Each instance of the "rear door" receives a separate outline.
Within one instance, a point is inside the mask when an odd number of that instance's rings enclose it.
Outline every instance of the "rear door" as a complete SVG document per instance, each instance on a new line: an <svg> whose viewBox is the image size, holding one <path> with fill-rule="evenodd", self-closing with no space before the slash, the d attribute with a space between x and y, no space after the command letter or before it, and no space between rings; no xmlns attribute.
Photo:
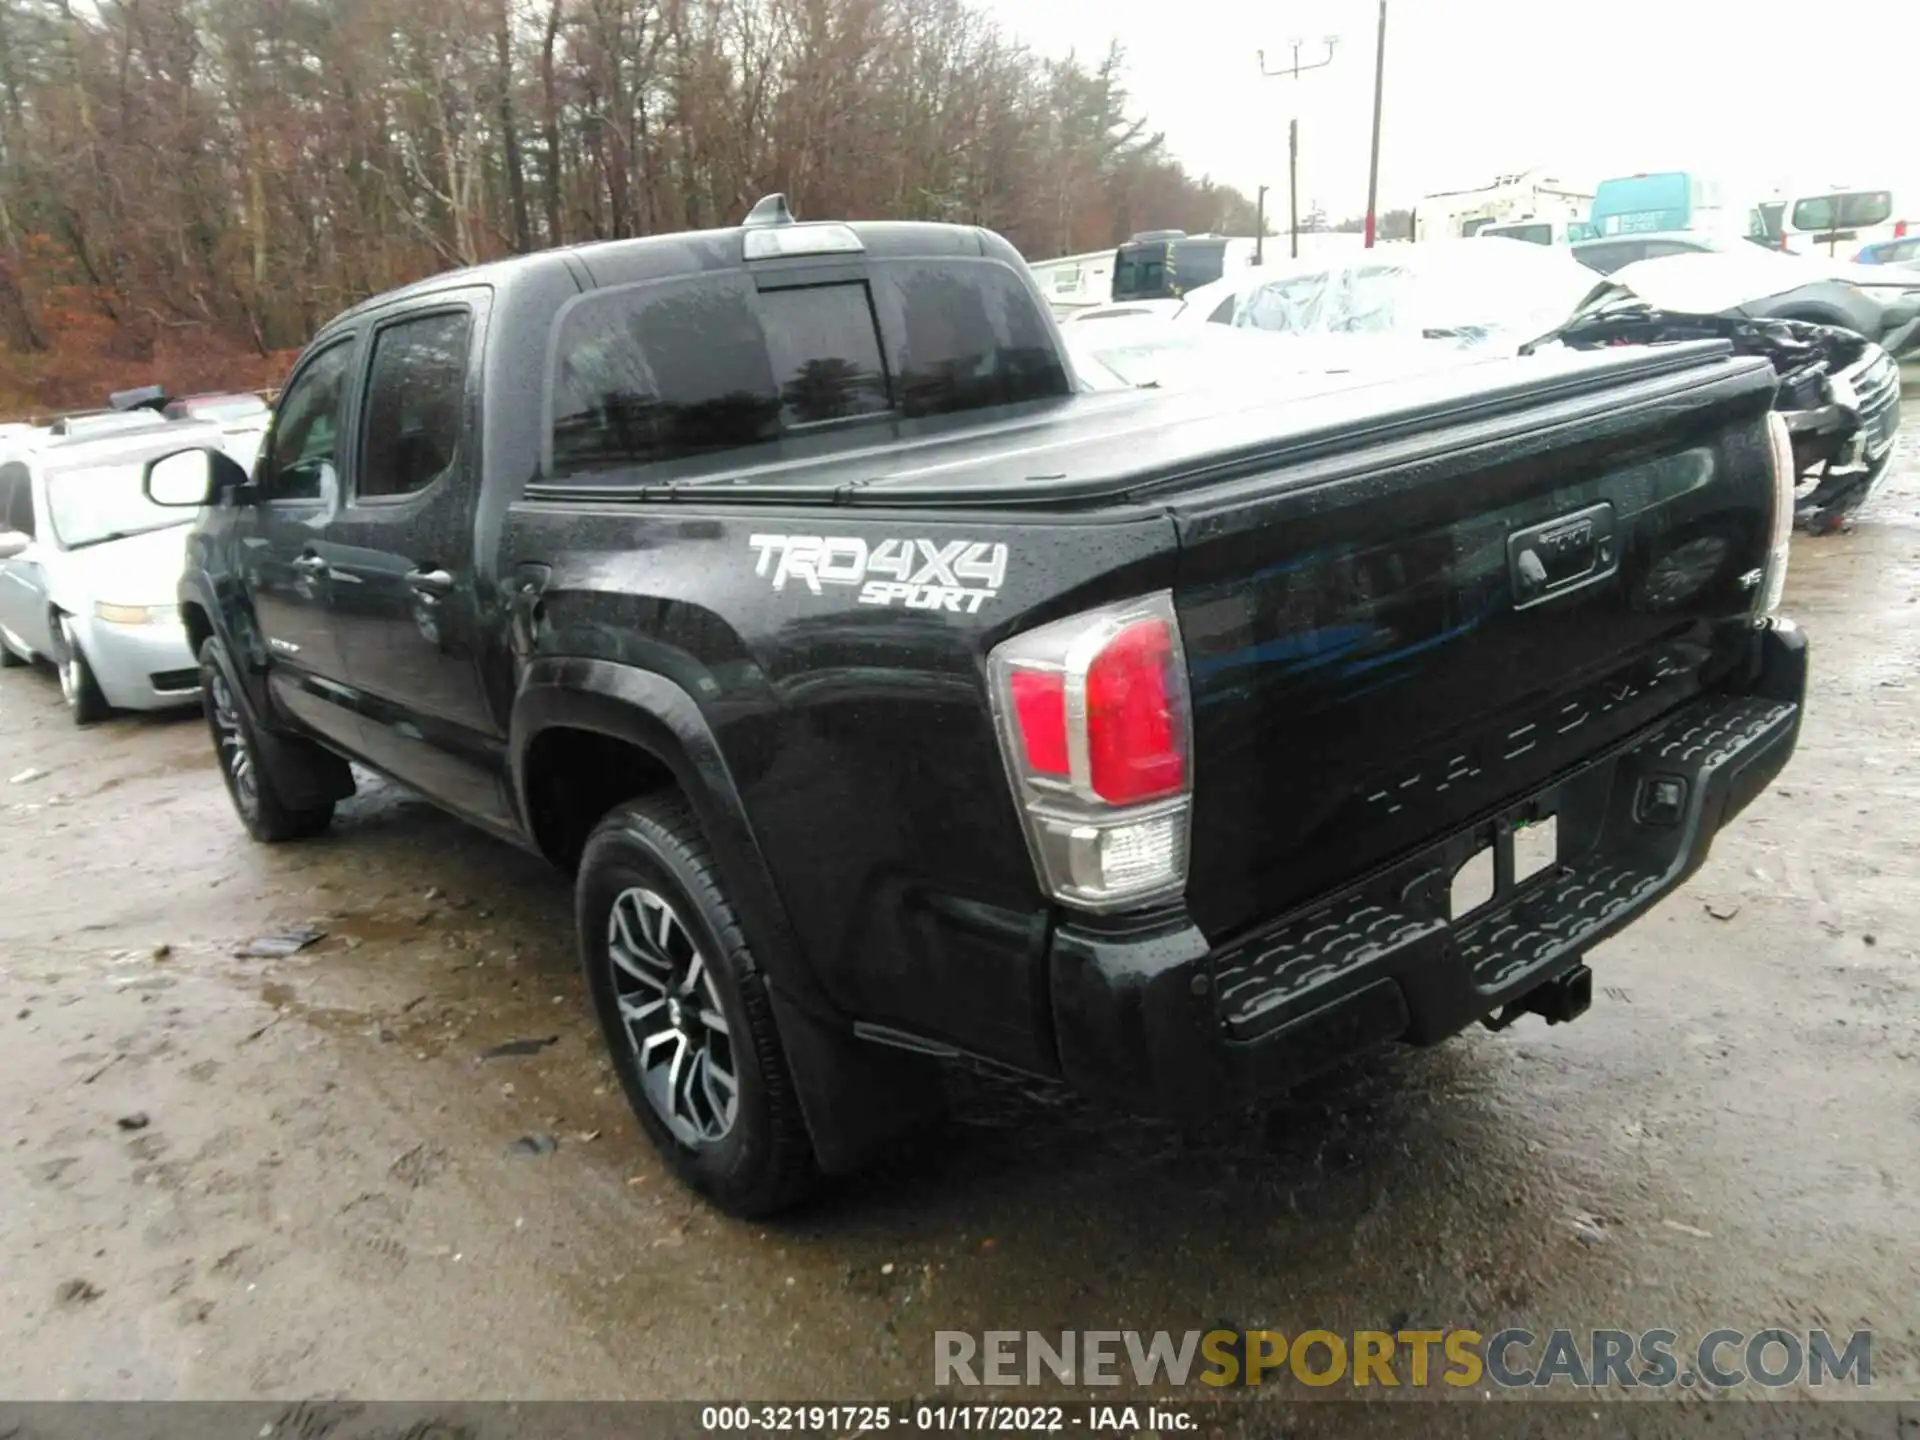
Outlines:
<svg viewBox="0 0 1920 1440"><path fill-rule="evenodd" d="M255 474L256 501L237 522L236 549L269 665L269 689L275 704L315 732L348 748L356 748L359 737L342 653L330 616L331 527L339 500L342 439L351 415L350 377L358 349L357 336L345 335L312 354L287 385Z"/></svg>
<svg viewBox="0 0 1920 1440"><path fill-rule="evenodd" d="M410 786L474 819L504 825L509 817L504 780L504 730L482 687L481 576L477 573L474 523L481 468L477 441L480 397L475 364L485 313L485 292L463 292L381 322L373 329L357 438L336 529L332 574L334 618L362 717L365 758Z"/></svg>

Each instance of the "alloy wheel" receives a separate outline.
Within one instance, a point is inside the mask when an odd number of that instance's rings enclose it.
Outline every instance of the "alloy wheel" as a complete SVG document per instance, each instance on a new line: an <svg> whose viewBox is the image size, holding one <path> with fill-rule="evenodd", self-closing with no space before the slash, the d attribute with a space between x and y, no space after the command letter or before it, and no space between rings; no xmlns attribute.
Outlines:
<svg viewBox="0 0 1920 1440"><path fill-rule="evenodd" d="M651 889L635 887L622 891L613 904L608 923L607 945L615 1002L634 1055L648 1102L678 1140L690 1146L715 1144L731 1132L738 1113L739 1083L731 1036L710 965L691 932L669 902Z"/></svg>
<svg viewBox="0 0 1920 1440"><path fill-rule="evenodd" d="M251 754L243 732L234 699L223 674L216 667L209 678L208 691L212 703L210 717L218 754L244 810L250 814L257 804L257 783Z"/></svg>

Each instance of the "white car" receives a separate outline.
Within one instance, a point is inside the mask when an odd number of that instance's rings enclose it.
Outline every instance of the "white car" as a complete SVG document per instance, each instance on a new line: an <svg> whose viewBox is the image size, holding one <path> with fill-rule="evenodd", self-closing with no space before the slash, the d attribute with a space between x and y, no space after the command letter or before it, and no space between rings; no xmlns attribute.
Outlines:
<svg viewBox="0 0 1920 1440"><path fill-rule="evenodd" d="M128 434L87 440L53 440L0 466L0 665L42 660L57 667L63 696L76 724L93 723L115 709L151 710L191 702L199 695L199 669L177 609L176 592L194 512L157 506L142 492L144 462L184 447L222 445L218 425L174 421Z"/></svg>
<svg viewBox="0 0 1920 1440"><path fill-rule="evenodd" d="M1371 380L1392 378L1471 362L1475 357L1428 343L1403 343L1391 337L1316 337L1278 345L1257 330L1220 324L1169 325L1164 319L1134 316L1096 325L1063 327L1063 337L1082 387L1094 391L1134 389L1258 386L1265 397L1307 395L1332 385L1315 386L1316 377L1338 384L1338 377L1359 373Z"/></svg>
<svg viewBox="0 0 1920 1440"><path fill-rule="evenodd" d="M1081 325L1120 319L1147 318L1167 319L1180 311L1184 302L1179 299L1150 299L1097 305L1076 309L1062 318L1061 324Z"/></svg>
<svg viewBox="0 0 1920 1440"><path fill-rule="evenodd" d="M1597 277L1574 260L1566 248L1478 235L1365 251L1332 262L1290 262L1241 274L1192 291L1171 321L1176 324L1223 324L1304 338L1342 338L1402 343L1438 341L1455 348L1479 348L1508 340L1515 347L1561 323L1596 286Z"/></svg>
<svg viewBox="0 0 1920 1440"><path fill-rule="evenodd" d="M1196 289L1173 320L1066 327L1083 383L1103 373L1154 386L1224 385L1251 377L1353 374L1376 380L1488 361L1568 344L1575 348L1710 339L1729 340L1740 353L1767 356L1782 378L1774 407L1786 418L1802 483L1795 515L1808 529L1830 533L1871 496L1889 470L1900 414L1898 358L1920 350L1920 299L1879 300L1838 282L1808 283L1804 264L1743 243L1727 253L1684 254L1639 261L1609 279L1590 271L1563 248L1479 237L1409 246L1327 264L1293 265ZM1214 349L1198 360L1173 338L1207 333L1263 335L1275 354L1271 361ZM1859 323L1834 322L1825 305L1858 306ZM1799 327L1773 321L1816 321ZM1132 336L1114 328L1134 324Z"/></svg>

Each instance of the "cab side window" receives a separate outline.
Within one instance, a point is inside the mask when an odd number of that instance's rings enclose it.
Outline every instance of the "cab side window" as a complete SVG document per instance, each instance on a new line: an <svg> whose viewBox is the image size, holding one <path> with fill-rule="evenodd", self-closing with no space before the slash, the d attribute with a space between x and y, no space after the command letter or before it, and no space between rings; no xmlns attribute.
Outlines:
<svg viewBox="0 0 1920 1440"><path fill-rule="evenodd" d="M343 340L316 356L295 379L280 403L259 465L258 481L263 501L317 501L323 497L326 476L337 470L342 408L347 374L355 348L353 340Z"/></svg>
<svg viewBox="0 0 1920 1440"><path fill-rule="evenodd" d="M454 467L463 427L471 316L464 311L433 314L382 328L375 341L367 393L363 443L355 488L359 499L399 497L425 490Z"/></svg>

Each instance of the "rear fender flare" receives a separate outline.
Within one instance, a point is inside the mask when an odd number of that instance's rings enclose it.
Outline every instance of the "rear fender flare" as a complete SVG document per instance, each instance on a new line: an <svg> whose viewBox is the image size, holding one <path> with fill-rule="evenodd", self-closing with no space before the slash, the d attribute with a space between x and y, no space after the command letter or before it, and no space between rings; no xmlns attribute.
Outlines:
<svg viewBox="0 0 1920 1440"><path fill-rule="evenodd" d="M706 719L687 691L659 673L596 658L551 658L535 661L523 679L512 710L510 750L514 791L521 816L531 820L525 764L534 739L555 726L586 730L627 742L655 757L672 773L699 820L762 971L818 1161L827 1173L846 1173L940 1109L939 1073L921 1058L864 1043L821 990L795 934L729 768Z"/></svg>
<svg viewBox="0 0 1920 1440"><path fill-rule="evenodd" d="M787 914L733 778L709 724L693 698L678 683L653 671L601 659L547 658L532 663L515 697L510 723L512 780L516 802L531 838L533 809L528 791L527 761L535 739L551 728L573 728L605 735L645 751L666 766L696 813L772 988L809 1009L833 1010L820 991L795 940Z"/></svg>

